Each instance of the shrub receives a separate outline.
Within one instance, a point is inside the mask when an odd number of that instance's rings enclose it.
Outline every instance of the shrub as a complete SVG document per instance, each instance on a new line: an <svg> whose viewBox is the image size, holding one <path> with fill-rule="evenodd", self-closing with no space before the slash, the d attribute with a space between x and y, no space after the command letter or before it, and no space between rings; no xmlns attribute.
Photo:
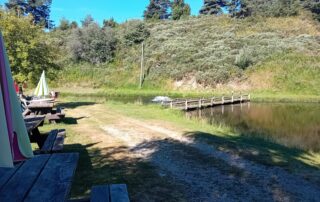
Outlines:
<svg viewBox="0 0 320 202"><path fill-rule="evenodd" d="M95 23L91 23L85 27L76 29L73 31L69 38L68 43L69 50L72 52L72 56L75 61L84 61L96 64L112 61L114 57L114 53L116 49L116 39L114 33L112 29L107 27L102 29Z"/></svg>
<svg viewBox="0 0 320 202"><path fill-rule="evenodd" d="M150 33L147 28L146 28L144 23L138 20L131 20L133 21L129 21L123 26L125 27L124 34L124 41L126 45L129 45L138 44L142 42L147 38L149 37Z"/></svg>
<svg viewBox="0 0 320 202"><path fill-rule="evenodd" d="M248 53L245 49L241 49L239 53L236 57L235 64L237 66L243 70L244 70L252 64L252 62Z"/></svg>

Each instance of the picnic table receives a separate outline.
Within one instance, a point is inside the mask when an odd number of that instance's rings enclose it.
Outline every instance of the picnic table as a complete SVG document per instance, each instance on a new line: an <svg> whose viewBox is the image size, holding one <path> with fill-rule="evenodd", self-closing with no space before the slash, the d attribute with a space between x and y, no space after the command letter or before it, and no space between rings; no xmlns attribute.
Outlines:
<svg viewBox="0 0 320 202"><path fill-rule="evenodd" d="M64 129L56 130L58 129L50 131L48 134L41 134L39 130L39 126L42 126L45 119L45 116L39 115L35 116L31 116L27 117L24 118L28 133L29 134L29 138L31 143L37 143L40 150L40 153L48 153L62 151L65 135L66 134Z"/></svg>
<svg viewBox="0 0 320 202"><path fill-rule="evenodd" d="M54 103L52 102L32 102L27 106L28 108L33 114L38 115L44 115L50 113L51 113L52 110L54 106Z"/></svg>
<svg viewBox="0 0 320 202"><path fill-rule="evenodd" d="M51 154L37 155L33 158L20 163L16 164L14 168L0 168L0 201L9 201L18 202L23 201L30 202L62 201L66 201L70 191L72 181L76 168L79 156L78 153L62 153L58 154Z"/></svg>

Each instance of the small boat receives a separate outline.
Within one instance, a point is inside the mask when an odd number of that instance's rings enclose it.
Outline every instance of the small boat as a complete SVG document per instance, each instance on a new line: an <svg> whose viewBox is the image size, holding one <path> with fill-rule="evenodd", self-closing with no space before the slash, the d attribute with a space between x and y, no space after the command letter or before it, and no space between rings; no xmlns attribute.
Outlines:
<svg viewBox="0 0 320 202"><path fill-rule="evenodd" d="M151 101L154 102L159 103L168 102L172 101L172 99L168 97L164 96L157 96Z"/></svg>

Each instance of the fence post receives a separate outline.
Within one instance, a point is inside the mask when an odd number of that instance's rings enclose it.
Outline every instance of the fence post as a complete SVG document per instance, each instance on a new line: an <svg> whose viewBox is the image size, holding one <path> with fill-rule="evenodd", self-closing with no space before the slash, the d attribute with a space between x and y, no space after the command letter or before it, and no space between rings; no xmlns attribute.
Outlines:
<svg viewBox="0 0 320 202"><path fill-rule="evenodd" d="M251 95L249 93L248 98L249 102L251 99Z"/></svg>
<svg viewBox="0 0 320 202"><path fill-rule="evenodd" d="M222 96L222 104L224 104L224 96Z"/></svg>
<svg viewBox="0 0 320 202"><path fill-rule="evenodd" d="M212 97L211 100L211 106L215 105L214 104L214 97Z"/></svg>
<svg viewBox="0 0 320 202"><path fill-rule="evenodd" d="M201 110L202 106L202 99L200 99L199 102L199 107Z"/></svg>
<svg viewBox="0 0 320 202"><path fill-rule="evenodd" d="M186 99L185 104L185 110L188 110L188 101Z"/></svg>
<svg viewBox="0 0 320 202"><path fill-rule="evenodd" d="M243 102L243 96L241 94L240 98L240 102Z"/></svg>
<svg viewBox="0 0 320 202"><path fill-rule="evenodd" d="M171 101L170 103L170 107L172 110L173 106L173 101Z"/></svg>

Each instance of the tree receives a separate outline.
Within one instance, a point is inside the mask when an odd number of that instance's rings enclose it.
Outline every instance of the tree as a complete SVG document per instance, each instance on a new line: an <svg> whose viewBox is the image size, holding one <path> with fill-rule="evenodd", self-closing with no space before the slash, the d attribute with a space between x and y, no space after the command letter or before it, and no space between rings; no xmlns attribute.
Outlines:
<svg viewBox="0 0 320 202"><path fill-rule="evenodd" d="M91 24L94 23L94 20L92 16L91 15L87 15L84 20L81 21L82 25L82 27L87 27Z"/></svg>
<svg viewBox="0 0 320 202"><path fill-rule="evenodd" d="M73 29L79 28L78 27L78 23L76 21L72 21L70 24L70 28Z"/></svg>
<svg viewBox="0 0 320 202"><path fill-rule="evenodd" d="M53 27L53 23L50 19L50 8L52 1L53 0L10 0L5 4L8 9L14 11L18 17L23 16L25 16L29 14L32 14L33 18L33 22L42 26L49 29Z"/></svg>
<svg viewBox="0 0 320 202"><path fill-rule="evenodd" d="M248 6L251 10L253 15L256 15L270 17L293 16L298 14L300 0L267 0L269 1L261 0L247 0L245 1L247 8Z"/></svg>
<svg viewBox="0 0 320 202"><path fill-rule="evenodd" d="M33 20L31 16L23 17L18 17L11 13L5 12L0 10L0 28L2 32L4 38L7 51L12 72L16 81L20 82L29 81L34 84L38 81L38 77L44 69L48 72L48 77L53 76L55 70L59 69L59 67L55 62L57 57L56 53L59 52L56 46L51 45L45 37L46 37L42 27L29 23Z"/></svg>
<svg viewBox="0 0 320 202"><path fill-rule="evenodd" d="M171 14L170 15L169 11L171 4L169 0L150 0L150 2L145 11L144 12L144 18L147 19L167 19L169 18Z"/></svg>
<svg viewBox="0 0 320 202"><path fill-rule="evenodd" d="M223 0L204 0L204 4L201 9L200 12L201 15L218 15L223 13L223 8L228 4Z"/></svg>
<svg viewBox="0 0 320 202"><path fill-rule="evenodd" d="M61 30L65 31L66 30L70 29L71 27L71 26L68 20L64 18L63 18L60 20L60 24L58 28Z"/></svg>
<svg viewBox="0 0 320 202"><path fill-rule="evenodd" d="M191 12L191 9L188 3L187 5L184 1L185 0L174 0L172 4L172 19L174 20L178 20L182 17L186 16L190 16Z"/></svg>
<svg viewBox="0 0 320 202"><path fill-rule="evenodd" d="M151 35L148 29L146 28L144 23L138 20L132 20L125 23L124 38L125 44L128 45L138 44L142 42Z"/></svg>
<svg viewBox="0 0 320 202"><path fill-rule="evenodd" d="M157 4L156 4L155 0L150 0L150 3L149 4L144 12L144 18L147 19L160 19L160 11L161 7Z"/></svg>
<svg viewBox="0 0 320 202"><path fill-rule="evenodd" d="M251 10L248 6L246 0L230 0L227 5L228 9L228 11L231 17L243 18L246 17L250 16L252 14Z"/></svg>
<svg viewBox="0 0 320 202"><path fill-rule="evenodd" d="M170 0L155 0L155 1L160 7L160 19L169 19L171 15L171 13L169 13L169 10L171 6L171 4Z"/></svg>
<svg viewBox="0 0 320 202"><path fill-rule="evenodd" d="M93 22L81 28L74 29L69 39L68 44L68 48L72 54L74 60L78 62L81 61L89 62L93 64L98 64L113 61L114 53L116 49L116 39L114 33L111 28L107 28L101 29L98 24Z"/></svg>
<svg viewBox="0 0 320 202"><path fill-rule="evenodd" d="M111 18L107 20L103 20L103 27L106 28L104 27L109 27L113 28L117 26L118 25L116 21L115 22L114 18Z"/></svg>

